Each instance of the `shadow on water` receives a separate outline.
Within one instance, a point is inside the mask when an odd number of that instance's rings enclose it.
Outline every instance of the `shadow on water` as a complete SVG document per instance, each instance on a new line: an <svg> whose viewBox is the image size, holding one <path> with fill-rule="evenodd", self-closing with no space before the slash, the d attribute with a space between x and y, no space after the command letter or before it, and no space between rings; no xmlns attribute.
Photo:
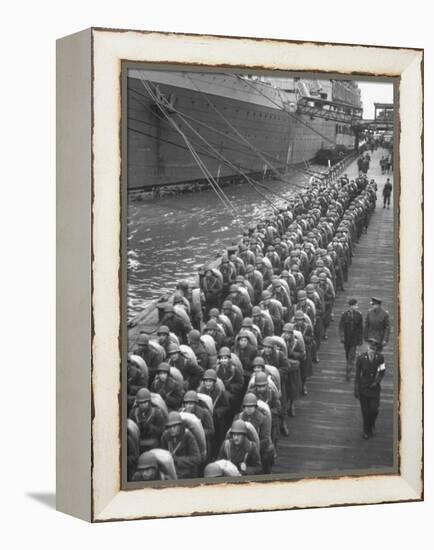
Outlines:
<svg viewBox="0 0 434 550"><path fill-rule="evenodd" d="M32 493L26 493L26 496L33 499L34 500L45 506L54 510L56 509L56 493L34 493L30 492Z"/></svg>

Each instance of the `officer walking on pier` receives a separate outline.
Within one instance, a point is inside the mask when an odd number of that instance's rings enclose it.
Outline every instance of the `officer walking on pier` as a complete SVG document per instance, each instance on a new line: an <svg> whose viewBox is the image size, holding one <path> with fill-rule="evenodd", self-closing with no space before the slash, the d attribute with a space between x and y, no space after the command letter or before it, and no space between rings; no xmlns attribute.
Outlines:
<svg viewBox="0 0 434 550"><path fill-rule="evenodd" d="M390 334L390 322L389 313L381 307L382 302L381 299L373 297L370 303L372 307L366 315L364 333L365 341L369 341L370 337L377 340L377 351L382 351L384 346L386 346L388 342Z"/></svg>
<svg viewBox="0 0 434 550"><path fill-rule="evenodd" d="M387 180L383 187L383 192L382 190L383 198L383 208L389 208L390 206L390 199L392 191L392 185L389 178L387 178Z"/></svg>
<svg viewBox="0 0 434 550"><path fill-rule="evenodd" d="M354 297L348 300L349 309L342 313L339 326L339 332L341 340L345 347L346 363L346 381L350 380L351 372L355 362L357 345L358 346L362 345L363 339L363 316L357 309L357 301Z"/></svg>
<svg viewBox="0 0 434 550"><path fill-rule="evenodd" d="M369 338L368 343L368 350L357 357L354 393L355 397L360 400L361 409L363 420L363 438L367 439L375 435L375 422L378 415L380 401L381 385L380 385L385 373L385 364L383 355L377 351L378 341L374 338Z"/></svg>

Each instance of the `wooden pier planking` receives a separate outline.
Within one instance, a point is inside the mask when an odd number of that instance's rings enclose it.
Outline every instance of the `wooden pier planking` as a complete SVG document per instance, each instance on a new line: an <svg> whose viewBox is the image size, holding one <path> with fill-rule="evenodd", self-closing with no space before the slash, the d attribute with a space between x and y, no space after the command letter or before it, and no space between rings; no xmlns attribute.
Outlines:
<svg viewBox="0 0 434 550"><path fill-rule="evenodd" d="M385 150L379 149L372 156L368 177L376 180L378 186L377 195L377 207L371 219L367 234L363 235L356 246L348 280L345 284L345 291L338 293L333 312L334 320L329 327L328 340L322 343L319 355L320 363L314 366L314 373L308 384L309 395L299 398L296 405L296 418L288 418L289 437L281 437L278 447L278 456L272 473L304 474L334 472L349 472L373 468L381 469L394 467L394 388L397 378L393 362L394 282L393 207L383 209L382 189L387 177L393 182L393 175L381 175L379 160ZM340 315L347 307L347 298L354 297L358 299L360 311L365 315L368 310L371 296L377 296L383 300L383 307L390 313L392 328L390 341L384 352L387 370L382 385L380 412L376 425L377 436L366 441L362 437L362 421L359 401L353 396L354 376L350 382L345 381L345 353L339 338L338 329ZM349 177L354 178L357 174L357 165L355 161L347 170Z"/></svg>

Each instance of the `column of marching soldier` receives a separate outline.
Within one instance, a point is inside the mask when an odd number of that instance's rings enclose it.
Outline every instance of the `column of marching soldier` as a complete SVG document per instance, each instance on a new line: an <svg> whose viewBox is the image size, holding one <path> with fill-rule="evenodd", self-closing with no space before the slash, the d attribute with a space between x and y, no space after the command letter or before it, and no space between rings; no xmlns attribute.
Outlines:
<svg viewBox="0 0 434 550"><path fill-rule="evenodd" d="M144 332L139 334L132 353L128 357L128 461L128 480L139 481L204 477L234 476L270 473L278 452L279 436L288 436L287 416L295 417L295 401L308 392L308 380L318 362L321 342L327 338L336 292L343 291L355 247L362 233L366 231L376 204L376 183L361 173L358 178L350 181L346 174L335 181L313 181L308 189L297 193L290 199L287 208L281 208L245 231L241 243L224 253L215 267L199 268L198 283L180 281L172 299L161 307L156 340Z"/></svg>

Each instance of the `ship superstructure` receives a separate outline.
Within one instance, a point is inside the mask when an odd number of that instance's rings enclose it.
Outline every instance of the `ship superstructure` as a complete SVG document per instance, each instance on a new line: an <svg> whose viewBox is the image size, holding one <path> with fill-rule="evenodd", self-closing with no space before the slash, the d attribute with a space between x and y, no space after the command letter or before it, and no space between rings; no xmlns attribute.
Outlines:
<svg viewBox="0 0 434 550"><path fill-rule="evenodd" d="M275 78L216 73L143 70L131 69L128 76L128 190L150 189L161 186L234 177L272 173L284 174L292 167L312 160L320 149L342 146L350 149L354 147L355 137L351 129L351 121L361 117L362 113L359 88L353 81L344 81L291 78Z"/></svg>

